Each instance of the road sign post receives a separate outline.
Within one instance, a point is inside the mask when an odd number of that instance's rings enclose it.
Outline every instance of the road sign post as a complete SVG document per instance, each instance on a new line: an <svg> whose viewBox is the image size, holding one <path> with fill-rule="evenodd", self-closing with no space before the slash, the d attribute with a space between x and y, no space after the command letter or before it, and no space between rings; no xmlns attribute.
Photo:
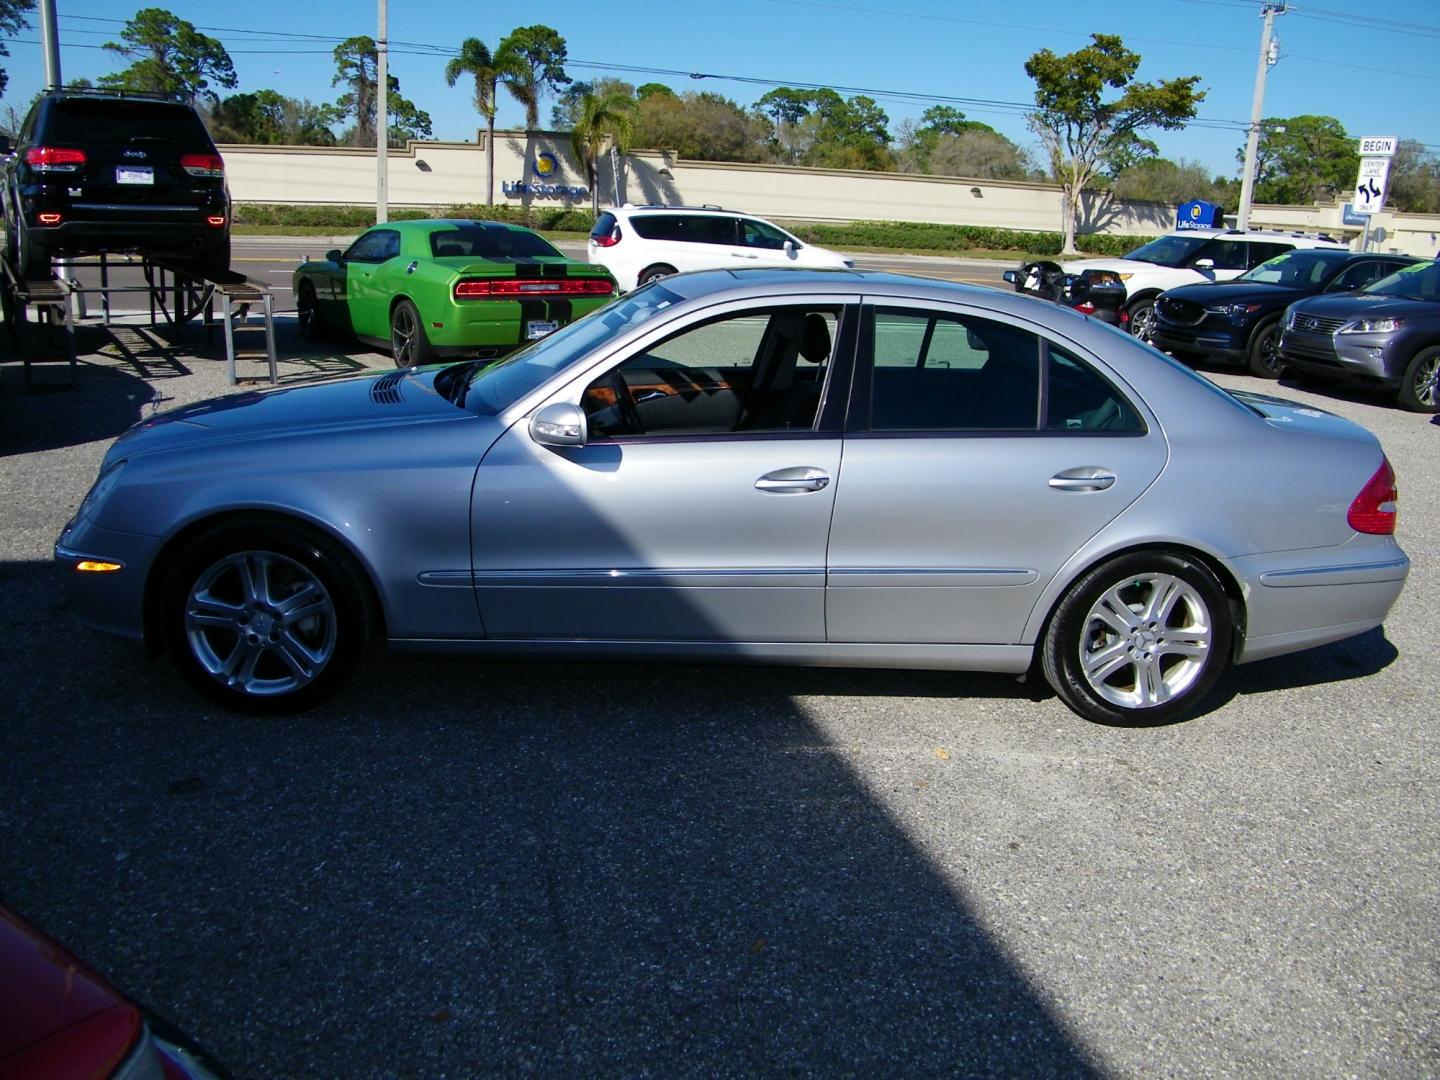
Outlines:
<svg viewBox="0 0 1440 1080"><path fill-rule="evenodd" d="M1361 155L1360 167L1354 189L1354 203L1349 209L1352 214L1362 216L1364 223L1362 250L1368 250L1371 236L1371 218L1383 208L1391 156L1395 154L1398 144L1398 136L1366 136L1359 140L1358 148Z"/></svg>

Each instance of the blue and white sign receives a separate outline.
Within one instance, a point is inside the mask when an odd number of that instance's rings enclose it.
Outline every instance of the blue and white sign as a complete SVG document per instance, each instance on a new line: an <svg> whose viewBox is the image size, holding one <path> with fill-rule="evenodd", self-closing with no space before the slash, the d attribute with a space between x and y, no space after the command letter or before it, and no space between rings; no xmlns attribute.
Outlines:
<svg viewBox="0 0 1440 1080"><path fill-rule="evenodd" d="M1192 200L1180 205L1177 210L1176 226L1177 230L1223 228L1223 207L1203 200Z"/></svg>
<svg viewBox="0 0 1440 1080"><path fill-rule="evenodd" d="M522 180L502 182L502 193L508 197L555 198L576 201L587 199L590 193L588 187L554 182L539 182L561 180L560 163L554 154L543 151L536 154L531 171L540 180L529 182Z"/></svg>
<svg viewBox="0 0 1440 1080"><path fill-rule="evenodd" d="M554 155L548 152L538 152L533 163L533 171L536 177L543 179L549 179L555 177L559 171L559 164Z"/></svg>

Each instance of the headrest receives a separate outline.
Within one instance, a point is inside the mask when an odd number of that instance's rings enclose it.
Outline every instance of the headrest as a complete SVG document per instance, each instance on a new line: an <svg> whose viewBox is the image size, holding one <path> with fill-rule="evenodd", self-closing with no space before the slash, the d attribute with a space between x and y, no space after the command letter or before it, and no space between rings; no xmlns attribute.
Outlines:
<svg viewBox="0 0 1440 1080"><path fill-rule="evenodd" d="M819 313L810 313L806 318L799 351L801 356L808 361L817 364L824 362L829 356L831 349L831 339L827 320Z"/></svg>

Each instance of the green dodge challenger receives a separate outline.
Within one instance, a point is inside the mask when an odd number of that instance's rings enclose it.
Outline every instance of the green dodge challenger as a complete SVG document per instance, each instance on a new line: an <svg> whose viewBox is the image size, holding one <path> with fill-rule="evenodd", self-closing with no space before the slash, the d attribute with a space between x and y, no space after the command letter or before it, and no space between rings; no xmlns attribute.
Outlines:
<svg viewBox="0 0 1440 1080"><path fill-rule="evenodd" d="M302 333L313 338L329 331L352 333L363 341L390 349L397 366L406 367L448 357L499 355L544 335L607 303L618 292L615 280L604 267L570 260L539 235L522 227L488 221L427 219L379 224L359 236L346 251L330 250L323 262L306 261L294 271L293 284Z"/></svg>

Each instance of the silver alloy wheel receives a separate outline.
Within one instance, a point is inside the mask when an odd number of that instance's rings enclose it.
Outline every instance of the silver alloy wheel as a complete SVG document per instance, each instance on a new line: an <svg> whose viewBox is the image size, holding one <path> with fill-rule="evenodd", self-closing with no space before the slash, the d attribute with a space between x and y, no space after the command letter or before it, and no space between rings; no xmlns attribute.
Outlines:
<svg viewBox="0 0 1440 1080"><path fill-rule="evenodd" d="M1131 335L1145 342L1149 342L1153 333L1155 318L1153 301L1140 303L1132 310L1129 326L1129 331Z"/></svg>
<svg viewBox="0 0 1440 1080"><path fill-rule="evenodd" d="M328 590L314 573L296 560L277 553L251 550L232 553L209 567L192 585L185 604L185 631L190 651L200 666L225 687L250 696L269 696L292 693L312 683L334 655L337 636L336 608Z"/></svg>
<svg viewBox="0 0 1440 1080"><path fill-rule="evenodd" d="M302 337L307 338L316 337L319 326L318 304L313 288L307 282L301 288L297 301L297 319Z"/></svg>
<svg viewBox="0 0 1440 1080"><path fill-rule="evenodd" d="M1105 591L1088 611L1079 643L1081 672L1092 690L1111 704L1128 709L1145 709L1165 704L1189 689L1202 674L1210 657L1211 613L1201 594L1183 579L1164 573L1149 573L1123 579Z"/></svg>
<svg viewBox="0 0 1440 1080"><path fill-rule="evenodd" d="M420 330L412 308L407 304L401 303L396 308L392 316L392 353L394 362L397 367L410 367L413 363L416 349L415 340Z"/></svg>
<svg viewBox="0 0 1440 1080"><path fill-rule="evenodd" d="M1423 405L1433 407L1437 402L1437 391L1440 391L1440 352L1437 352L1418 364L1413 376L1413 392L1417 401Z"/></svg>

